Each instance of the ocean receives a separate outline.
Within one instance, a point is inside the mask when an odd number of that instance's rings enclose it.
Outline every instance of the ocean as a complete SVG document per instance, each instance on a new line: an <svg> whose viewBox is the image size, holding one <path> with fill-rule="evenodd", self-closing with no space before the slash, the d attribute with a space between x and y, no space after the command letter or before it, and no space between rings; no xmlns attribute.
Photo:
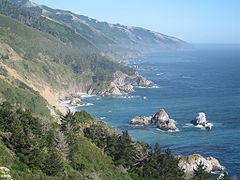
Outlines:
<svg viewBox="0 0 240 180"><path fill-rule="evenodd" d="M87 98L84 100L95 105L91 106L79 107L78 110L85 110L90 113L95 117L120 131L127 129L133 139L154 144L158 142L162 148L171 148L174 155L189 155L195 153L199 153L206 157L211 156L217 158L230 174L240 177L240 45L195 45L192 49L174 52L166 52L156 53L132 59L129 60L129 65L137 68L138 72L157 84L160 88L137 88L134 93L130 94L131 98L117 97L112 98L94 97ZM130 120L136 116L148 116L154 114L162 108L166 110L170 117L177 121L178 132L164 132L152 127L134 127L129 124ZM197 128L190 124L190 121L196 117L198 112L205 112L210 123L214 123L212 131L208 131ZM147 96L147 101L142 98Z"/></svg>

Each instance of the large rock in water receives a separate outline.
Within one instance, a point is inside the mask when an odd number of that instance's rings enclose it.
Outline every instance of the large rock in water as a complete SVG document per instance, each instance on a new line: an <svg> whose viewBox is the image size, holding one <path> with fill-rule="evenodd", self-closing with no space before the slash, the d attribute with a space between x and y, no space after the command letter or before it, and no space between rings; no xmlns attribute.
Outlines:
<svg viewBox="0 0 240 180"><path fill-rule="evenodd" d="M199 164L203 164L204 167L206 172L222 171L224 168L219 162L218 160L212 157L205 158L199 154L192 154L194 155L184 156L176 156L179 158L179 162L178 166L182 169L183 169L186 174L188 175L192 175L196 169L197 169Z"/></svg>
<svg viewBox="0 0 240 180"><path fill-rule="evenodd" d="M177 129L176 125L174 120L169 118L169 116L164 109L161 109L160 111L156 113L152 116L136 117L132 119L130 123L133 125L149 126L150 125L157 125L157 129L158 128L164 131L176 131Z"/></svg>
<svg viewBox="0 0 240 180"><path fill-rule="evenodd" d="M130 123L133 125L146 126L147 126L151 125L152 121L152 116L142 117L140 117L136 116L138 117L133 118Z"/></svg>
<svg viewBox="0 0 240 180"><path fill-rule="evenodd" d="M196 126L196 125L200 125L205 126L205 125L207 122L206 118L206 114L203 112L198 113L198 116L190 122L192 123L192 124Z"/></svg>
<svg viewBox="0 0 240 180"><path fill-rule="evenodd" d="M205 127L206 130L211 130L213 125L207 121L206 116L207 115L203 112L200 112L196 118L191 121L192 124L196 126L200 125L201 126Z"/></svg>
<svg viewBox="0 0 240 180"><path fill-rule="evenodd" d="M158 128L164 131L176 131L177 129L176 125L175 124L175 120L169 118L169 116L164 109L161 109L160 111L156 113L153 117L153 120L155 120L155 122Z"/></svg>
<svg viewBox="0 0 240 180"><path fill-rule="evenodd" d="M154 120L159 121L165 121L169 120L169 116L164 109L160 109L160 111L156 113L155 114L153 117Z"/></svg>

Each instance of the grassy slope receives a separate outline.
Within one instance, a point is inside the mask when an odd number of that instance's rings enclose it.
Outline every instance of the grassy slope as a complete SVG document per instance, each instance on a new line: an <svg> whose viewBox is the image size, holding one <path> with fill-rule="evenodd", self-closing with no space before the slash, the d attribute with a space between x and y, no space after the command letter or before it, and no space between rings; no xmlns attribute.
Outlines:
<svg viewBox="0 0 240 180"><path fill-rule="evenodd" d="M4 42L9 45L18 53L26 59L30 59L47 56L55 57L56 56L60 53L62 52L66 52L66 46L59 40L58 40L52 36L32 28L28 27L17 21L3 15L0 15L0 41Z"/></svg>
<svg viewBox="0 0 240 180"><path fill-rule="evenodd" d="M20 82L16 81L11 83L5 81L1 79L0 80L0 98L4 101L6 100L12 104L19 105L22 107L29 109L33 114L42 116L46 116L48 117L50 116L50 112L48 108L47 107L47 101L43 98L35 91L30 88L24 84Z"/></svg>
<svg viewBox="0 0 240 180"><path fill-rule="evenodd" d="M97 48L87 40L79 34L75 33L75 31L68 27L50 20L41 16L41 15L23 7L21 7L11 3L7 0L0 0L0 13L13 18L29 26L52 35L57 38L71 46L83 52L97 51Z"/></svg>

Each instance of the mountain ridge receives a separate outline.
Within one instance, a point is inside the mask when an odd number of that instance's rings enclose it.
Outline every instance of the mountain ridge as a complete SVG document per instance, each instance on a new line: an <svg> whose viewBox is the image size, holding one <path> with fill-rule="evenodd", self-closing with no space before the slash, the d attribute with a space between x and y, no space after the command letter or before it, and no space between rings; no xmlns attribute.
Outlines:
<svg viewBox="0 0 240 180"><path fill-rule="evenodd" d="M48 7L44 5L39 5L30 1L26 0L10 0L14 3L28 8L34 11L51 20L67 26L82 36L90 42L96 45L98 49L109 55L113 55L116 59L116 57L126 57L140 55L147 53L155 52L165 50L180 48L184 47L187 43L177 38L143 28L140 27L128 26L120 24L114 24L88 17L88 16L76 14L68 10L54 9Z"/></svg>

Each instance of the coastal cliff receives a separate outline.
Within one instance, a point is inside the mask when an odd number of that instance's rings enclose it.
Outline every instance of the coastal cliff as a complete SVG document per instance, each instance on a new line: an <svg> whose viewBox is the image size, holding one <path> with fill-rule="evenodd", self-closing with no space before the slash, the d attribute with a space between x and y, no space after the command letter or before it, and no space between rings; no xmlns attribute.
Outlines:
<svg viewBox="0 0 240 180"><path fill-rule="evenodd" d="M106 86L101 89L91 87L87 90L87 94L93 95L106 96L118 96L129 93L134 92L134 88L153 88L157 87L152 81L148 80L144 77L138 74L137 72L132 75L129 75L120 71L118 71L114 73L113 78L114 80L107 83Z"/></svg>

